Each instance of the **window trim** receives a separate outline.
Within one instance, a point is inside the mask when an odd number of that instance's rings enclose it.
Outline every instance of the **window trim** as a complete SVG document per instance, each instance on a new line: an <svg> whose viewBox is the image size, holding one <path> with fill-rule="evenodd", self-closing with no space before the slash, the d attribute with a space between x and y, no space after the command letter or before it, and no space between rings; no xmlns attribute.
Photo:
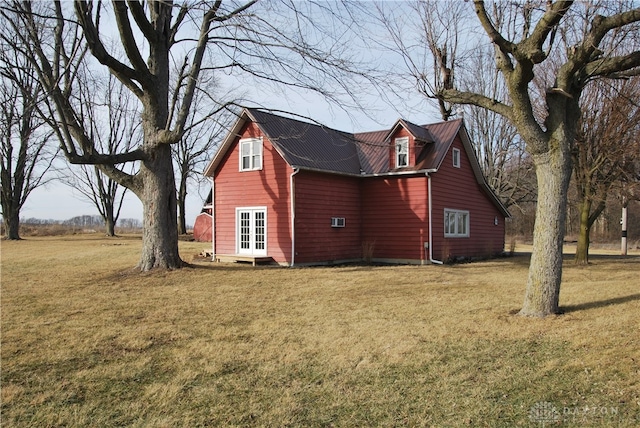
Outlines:
<svg viewBox="0 0 640 428"><path fill-rule="evenodd" d="M401 168L409 166L409 137L399 137L394 140L395 142L395 164L396 168ZM405 155L405 164L400 165L399 159L401 154ZM405 148L406 152L404 153L399 150L399 146L401 143L404 149Z"/></svg>
<svg viewBox="0 0 640 428"><path fill-rule="evenodd" d="M332 217L331 220L331 227L334 228L343 228L346 226L346 222L345 217Z"/></svg>
<svg viewBox="0 0 640 428"><path fill-rule="evenodd" d="M253 171L262 170L263 166L263 137L253 137L251 138L246 138L240 139L238 144L239 152L239 172L249 171ZM248 156L243 155L243 146L249 144L249 152ZM259 142L259 154L254 153L254 144ZM244 168L244 161L247 156L249 158L249 162L250 166L248 168ZM254 163L257 156L259 156L260 164L257 168Z"/></svg>
<svg viewBox="0 0 640 428"><path fill-rule="evenodd" d="M457 168L461 168L461 153L460 149L456 148L452 148L452 161L453 167Z"/></svg>
<svg viewBox="0 0 640 428"><path fill-rule="evenodd" d="M236 254L241 254L255 256L267 256L268 247L268 229L267 206L251 206L249 207L236 207L235 228L236 226ZM243 211L249 213L249 249L241 249L242 242L241 233L242 235L240 215ZM255 226L256 222L256 213L259 212L263 214L264 229L262 235L262 241L264 248L260 249L256 249L256 230Z"/></svg>
<svg viewBox="0 0 640 428"><path fill-rule="evenodd" d="M470 212L467 210L461 210L445 208L444 211L444 217L443 221L444 231L444 236L447 238L470 238ZM460 224L460 216L465 216L464 219L464 232L462 233L457 229ZM451 228L447 227L452 224L448 219L450 218L449 215L453 215L454 220L453 223L453 227L454 231L450 232Z"/></svg>

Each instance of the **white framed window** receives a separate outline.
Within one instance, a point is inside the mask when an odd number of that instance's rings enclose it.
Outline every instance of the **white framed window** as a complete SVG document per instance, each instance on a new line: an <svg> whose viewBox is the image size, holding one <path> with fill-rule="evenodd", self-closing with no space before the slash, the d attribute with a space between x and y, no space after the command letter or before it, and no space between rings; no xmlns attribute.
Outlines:
<svg viewBox="0 0 640 428"><path fill-rule="evenodd" d="M345 218L337 217L332 217L331 220L331 227L336 228L340 228L345 227Z"/></svg>
<svg viewBox="0 0 640 428"><path fill-rule="evenodd" d="M399 168L408 166L409 142L408 137L395 138L395 148L396 168Z"/></svg>
<svg viewBox="0 0 640 428"><path fill-rule="evenodd" d="M240 153L239 169L241 171L262 170L262 163L263 141L261 137L259 138L252 138L242 139L239 141Z"/></svg>
<svg viewBox="0 0 640 428"><path fill-rule="evenodd" d="M469 237L470 235L469 211L446 209L444 211L444 227L445 237Z"/></svg>
<svg viewBox="0 0 640 428"><path fill-rule="evenodd" d="M457 168L460 168L461 161L460 160L460 150L456 148L453 148L452 151L453 166Z"/></svg>

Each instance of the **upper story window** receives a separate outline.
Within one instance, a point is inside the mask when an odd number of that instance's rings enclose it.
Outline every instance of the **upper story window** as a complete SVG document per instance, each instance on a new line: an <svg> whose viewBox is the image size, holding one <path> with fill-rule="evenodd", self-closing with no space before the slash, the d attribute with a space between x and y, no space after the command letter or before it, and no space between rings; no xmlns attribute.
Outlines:
<svg viewBox="0 0 640 428"><path fill-rule="evenodd" d="M453 166L457 168L460 168L461 161L460 160L460 150L456 148L453 148L452 150Z"/></svg>
<svg viewBox="0 0 640 428"><path fill-rule="evenodd" d="M240 171L258 170L262 169L262 138L249 138L245 139L241 139L239 143L240 149Z"/></svg>
<svg viewBox="0 0 640 428"><path fill-rule="evenodd" d="M469 212L467 211L445 209L444 214L445 233L445 237L470 237L469 228Z"/></svg>
<svg viewBox="0 0 640 428"><path fill-rule="evenodd" d="M409 142L408 137L404 137L400 138L396 138L395 141L396 168L399 168L408 166Z"/></svg>

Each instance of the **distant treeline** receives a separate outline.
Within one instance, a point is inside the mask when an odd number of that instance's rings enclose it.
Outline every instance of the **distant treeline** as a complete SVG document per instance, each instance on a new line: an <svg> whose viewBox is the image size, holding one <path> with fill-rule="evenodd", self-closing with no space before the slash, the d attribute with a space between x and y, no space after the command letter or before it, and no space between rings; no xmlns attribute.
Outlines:
<svg viewBox="0 0 640 428"><path fill-rule="evenodd" d="M105 223L102 217L98 215L81 215L83 216L78 216L65 220L44 219L32 218L22 219L20 223L27 225L61 225L85 228L101 228L105 227ZM118 220L117 225L119 227L129 229L137 229L142 228L142 221L138 219L128 218Z"/></svg>
<svg viewBox="0 0 640 428"><path fill-rule="evenodd" d="M81 228L91 228L96 229L105 227L105 223L100 215L83 215L64 220L45 219L33 218L21 219L21 224L26 225L60 225ZM132 218L125 218L117 221L116 227L126 229L141 229L143 225L141 220ZM192 229L192 225L187 225L187 229Z"/></svg>

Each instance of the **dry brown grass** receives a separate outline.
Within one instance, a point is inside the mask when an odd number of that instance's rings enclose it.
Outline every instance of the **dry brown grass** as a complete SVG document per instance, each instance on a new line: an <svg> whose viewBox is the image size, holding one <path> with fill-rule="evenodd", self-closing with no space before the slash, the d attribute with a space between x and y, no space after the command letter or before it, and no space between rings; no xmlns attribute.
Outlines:
<svg viewBox="0 0 640 428"><path fill-rule="evenodd" d="M456 266L355 266L294 269L217 264L192 258L208 245L181 241L181 253L193 266L179 271L138 274L131 269L138 259L140 240L136 237L109 238L81 235L2 243L2 426L133 426L137 427L252 426L541 426L554 421L565 426L613 426L634 427L640 425L640 326L639 251L627 259L611 255L594 256L588 268L566 264L561 299L565 314L540 320L514 316L522 301L527 271L527 255ZM555 406L556 414L534 413Z"/></svg>

